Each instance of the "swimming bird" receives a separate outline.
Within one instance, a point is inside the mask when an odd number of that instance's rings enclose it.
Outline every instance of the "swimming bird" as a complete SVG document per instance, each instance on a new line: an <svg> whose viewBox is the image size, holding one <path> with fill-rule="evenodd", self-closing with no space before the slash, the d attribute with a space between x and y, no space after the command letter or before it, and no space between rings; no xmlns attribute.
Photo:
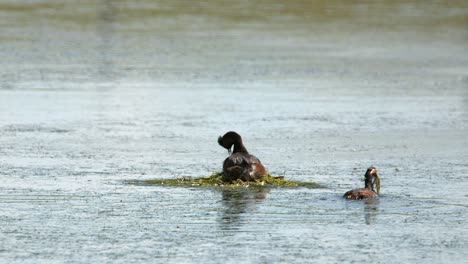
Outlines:
<svg viewBox="0 0 468 264"><path fill-rule="evenodd" d="M266 170L258 158L248 152L246 148L243 144L241 136L237 133L233 131L229 131L223 136L218 137L218 141L219 145L227 149L230 156L223 161L223 181L230 182L239 179L243 181L256 181L267 175L267 171Z"/></svg>
<svg viewBox="0 0 468 264"><path fill-rule="evenodd" d="M379 193L380 193L380 176L375 167L369 167L366 172L365 175L365 188L354 189L349 191L344 194L344 198L351 200L359 200L373 198L377 198ZM374 186L375 184L375 188L374 190Z"/></svg>

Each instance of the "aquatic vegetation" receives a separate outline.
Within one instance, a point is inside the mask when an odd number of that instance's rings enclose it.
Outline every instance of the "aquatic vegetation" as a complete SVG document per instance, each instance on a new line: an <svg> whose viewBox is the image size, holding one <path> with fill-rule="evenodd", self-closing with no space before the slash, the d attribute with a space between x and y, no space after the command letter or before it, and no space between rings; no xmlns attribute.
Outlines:
<svg viewBox="0 0 468 264"><path fill-rule="evenodd" d="M282 177L277 177L270 175L268 175L260 180L254 181L245 182L241 180L238 180L230 182L224 182L222 179L222 173L215 173L210 176L197 178L185 177L173 179L160 179L146 180L135 182L130 182L130 183L146 185L174 186L189 187L258 187L266 186L273 187L283 187L290 188L299 187L312 188L316 188L320 187L317 183L313 182L301 182L286 180Z"/></svg>

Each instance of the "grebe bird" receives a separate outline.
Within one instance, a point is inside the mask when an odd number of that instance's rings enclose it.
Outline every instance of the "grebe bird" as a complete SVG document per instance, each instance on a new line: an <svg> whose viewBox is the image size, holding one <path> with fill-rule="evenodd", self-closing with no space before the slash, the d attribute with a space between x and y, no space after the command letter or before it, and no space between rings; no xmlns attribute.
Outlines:
<svg viewBox="0 0 468 264"><path fill-rule="evenodd" d="M373 198L377 198L379 193L380 193L380 176L375 167L369 167L366 172L365 175L365 188L354 189L349 191L344 194L344 198L351 200L359 200ZM375 185L375 190L374 188Z"/></svg>
<svg viewBox="0 0 468 264"><path fill-rule="evenodd" d="M223 167L223 180L229 182L239 179L243 181L253 181L258 180L267 175L267 172L258 158L250 154L249 153L243 144L241 136L237 132L230 131L223 136L218 138L219 145L227 149L230 156L224 160ZM232 155L231 153L231 149L233 146Z"/></svg>

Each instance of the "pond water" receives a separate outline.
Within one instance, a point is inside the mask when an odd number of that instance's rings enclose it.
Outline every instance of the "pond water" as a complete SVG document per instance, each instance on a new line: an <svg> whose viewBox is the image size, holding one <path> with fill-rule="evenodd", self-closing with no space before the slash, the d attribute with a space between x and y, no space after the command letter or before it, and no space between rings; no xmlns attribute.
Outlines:
<svg viewBox="0 0 468 264"><path fill-rule="evenodd" d="M3 0L0 4L0 263L117 263L140 262L163 263L325 263L370 261L374 263L458 263L468 257L468 7L467 1L299 1L118 1L22 1ZM129 185L127 180L138 180L206 176L219 171L227 152L217 145L217 137L230 130L240 132L249 151L260 158L270 173L293 180L319 182L324 188L237 190L184 188ZM381 198L371 202L344 201L341 196L346 190L363 186L363 175L368 166L376 166L382 176Z"/></svg>

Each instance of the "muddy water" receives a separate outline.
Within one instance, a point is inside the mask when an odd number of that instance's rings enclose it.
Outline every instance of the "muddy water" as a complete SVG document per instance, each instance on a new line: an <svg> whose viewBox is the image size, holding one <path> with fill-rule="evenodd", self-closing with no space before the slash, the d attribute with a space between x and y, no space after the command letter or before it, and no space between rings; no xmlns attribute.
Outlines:
<svg viewBox="0 0 468 264"><path fill-rule="evenodd" d="M370 261L377 263L458 263L468 257L468 45L468 6L465 1L347 1L237 1L82 1L78 4L50 1L3 1L0 5L0 263L116 263L139 262L174 263L301 263L315 261L323 263ZM215 143L218 135L233 129L243 135L247 148L261 159L271 173L302 181L315 181L326 187L319 189L216 190L127 185L126 180L208 175L218 170L227 153ZM345 191L363 185L364 170L371 165L378 167L382 178L382 197L376 202L347 202L340 197Z"/></svg>

